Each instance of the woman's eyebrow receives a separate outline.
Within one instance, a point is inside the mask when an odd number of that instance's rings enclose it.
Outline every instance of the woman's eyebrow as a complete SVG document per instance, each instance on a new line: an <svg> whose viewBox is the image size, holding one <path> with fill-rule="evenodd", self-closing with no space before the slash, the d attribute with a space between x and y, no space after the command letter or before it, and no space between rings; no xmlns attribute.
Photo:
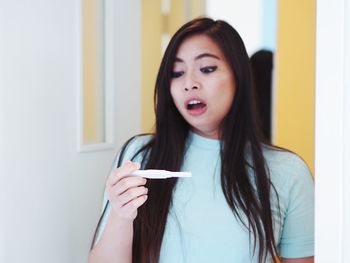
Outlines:
<svg viewBox="0 0 350 263"><path fill-rule="evenodd" d="M214 58L219 60L221 59L217 56L213 54L209 53L203 53L195 57L195 61L196 60L200 59L204 57L209 57Z"/></svg>
<svg viewBox="0 0 350 263"><path fill-rule="evenodd" d="M213 54L209 53L204 53L197 55L194 59L194 60L198 60L205 57L209 57L214 58L218 60L220 60L220 57L217 56ZM176 57L174 62L179 62L183 63L184 61L183 59Z"/></svg>

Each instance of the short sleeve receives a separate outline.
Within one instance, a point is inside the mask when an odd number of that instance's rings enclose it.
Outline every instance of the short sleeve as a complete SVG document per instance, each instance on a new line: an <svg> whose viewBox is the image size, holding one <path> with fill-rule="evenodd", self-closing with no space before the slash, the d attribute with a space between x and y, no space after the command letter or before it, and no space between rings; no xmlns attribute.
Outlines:
<svg viewBox="0 0 350 263"><path fill-rule="evenodd" d="M279 244L280 256L284 258L297 258L313 256L314 254L314 182L306 163L298 157L296 155L293 164L290 168L291 172L286 185L283 191L288 191L287 196L288 196L286 214L283 222L281 239Z"/></svg>

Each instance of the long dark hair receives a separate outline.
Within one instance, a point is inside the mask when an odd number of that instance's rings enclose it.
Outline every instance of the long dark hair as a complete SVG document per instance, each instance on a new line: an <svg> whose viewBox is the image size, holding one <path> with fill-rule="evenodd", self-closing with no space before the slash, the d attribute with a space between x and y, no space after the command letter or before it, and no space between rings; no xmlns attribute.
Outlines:
<svg viewBox="0 0 350 263"><path fill-rule="evenodd" d="M177 51L180 45L187 37L200 34L210 37L221 49L234 75L236 88L235 97L230 110L221 125L221 186L227 202L233 213L248 229L254 239L254 253L257 245L259 262L264 262L269 254L276 263L278 255L274 238L270 197L273 187L270 180L267 166L264 159L254 111L253 85L249 59L243 42L237 31L227 23L220 20L215 21L208 18L197 18L183 25L172 38L164 54L157 77L154 94L156 119L155 132L151 140L134 155L142 154L143 158L141 165L146 169L165 169L173 171L180 171L185 153L185 143L190 127L177 110L170 93L171 74ZM138 215L134 221L133 258L134 263L158 262L169 209L171 205L173 190L177 180L173 178L164 180L148 180L148 201L138 209ZM251 161L246 160L248 150ZM253 170L252 175L248 174L248 169Z"/></svg>

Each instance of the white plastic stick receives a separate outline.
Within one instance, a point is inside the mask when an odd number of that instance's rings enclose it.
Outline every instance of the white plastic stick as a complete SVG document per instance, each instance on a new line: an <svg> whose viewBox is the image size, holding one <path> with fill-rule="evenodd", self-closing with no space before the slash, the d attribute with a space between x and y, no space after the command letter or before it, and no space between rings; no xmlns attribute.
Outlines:
<svg viewBox="0 0 350 263"><path fill-rule="evenodd" d="M130 175L153 179L163 179L173 177L192 177L192 176L191 172L173 172L165 170L148 169L150 170L137 170Z"/></svg>

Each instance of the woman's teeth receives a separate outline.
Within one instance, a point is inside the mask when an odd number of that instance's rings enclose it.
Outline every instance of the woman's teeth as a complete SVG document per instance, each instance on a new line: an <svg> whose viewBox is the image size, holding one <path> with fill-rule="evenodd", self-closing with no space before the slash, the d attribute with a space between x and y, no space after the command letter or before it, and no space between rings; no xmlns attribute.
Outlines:
<svg viewBox="0 0 350 263"><path fill-rule="evenodd" d="M205 104L198 100L193 100L189 102L187 106L187 107L189 110L201 108L205 106Z"/></svg>

